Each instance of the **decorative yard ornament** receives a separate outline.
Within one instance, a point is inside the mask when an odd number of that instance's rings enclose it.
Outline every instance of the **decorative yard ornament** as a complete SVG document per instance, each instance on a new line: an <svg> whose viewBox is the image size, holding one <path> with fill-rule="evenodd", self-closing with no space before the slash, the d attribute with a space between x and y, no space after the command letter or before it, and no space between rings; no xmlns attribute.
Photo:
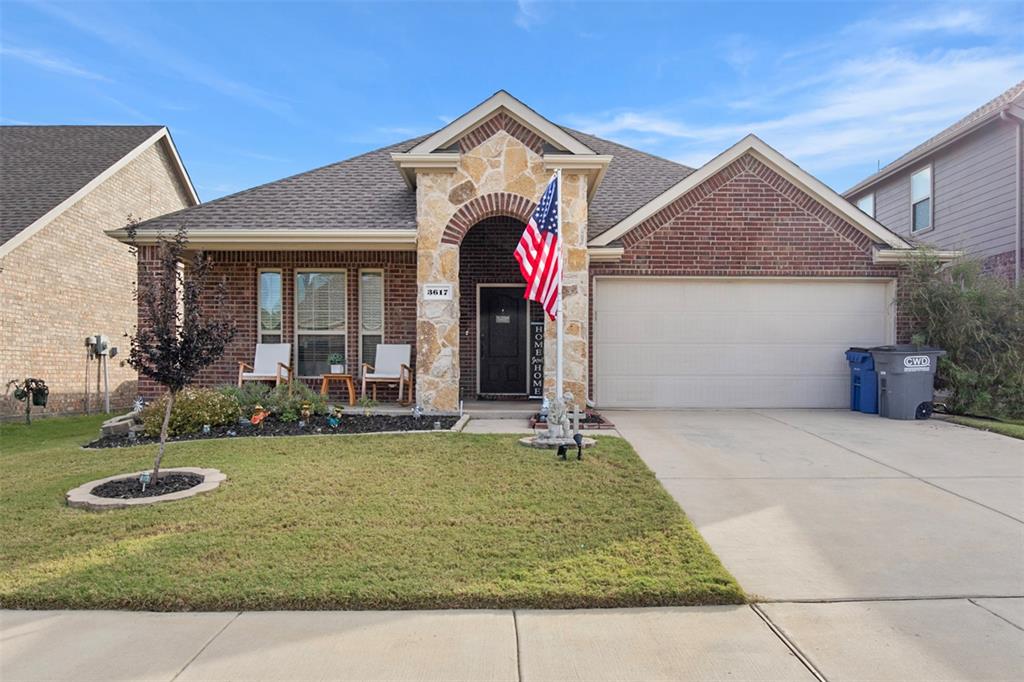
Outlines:
<svg viewBox="0 0 1024 682"><path fill-rule="evenodd" d="M552 440L559 439L566 439L570 438L572 433L569 420L567 413L567 404L573 401L574 395L570 392L566 392L560 397L555 399L551 404L548 416L548 432L547 437Z"/></svg>
<svg viewBox="0 0 1024 682"><path fill-rule="evenodd" d="M151 480L151 472L147 471L143 471L140 475L139 479L142 487L143 493Z"/></svg>
<svg viewBox="0 0 1024 682"><path fill-rule="evenodd" d="M42 379L32 378L27 378L22 381L12 380L7 383L7 392L14 386L13 397L17 400L25 402L25 420L27 424L31 424L31 406L45 407L47 403L49 390L45 383Z"/></svg>

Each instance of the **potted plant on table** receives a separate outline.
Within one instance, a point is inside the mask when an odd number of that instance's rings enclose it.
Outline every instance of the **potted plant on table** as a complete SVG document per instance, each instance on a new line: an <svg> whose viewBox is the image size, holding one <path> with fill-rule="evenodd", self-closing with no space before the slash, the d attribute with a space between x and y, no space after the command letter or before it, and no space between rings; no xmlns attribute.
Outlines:
<svg viewBox="0 0 1024 682"><path fill-rule="evenodd" d="M331 353L328 357L328 362L330 366L330 370L332 374L345 374L345 356L341 353Z"/></svg>

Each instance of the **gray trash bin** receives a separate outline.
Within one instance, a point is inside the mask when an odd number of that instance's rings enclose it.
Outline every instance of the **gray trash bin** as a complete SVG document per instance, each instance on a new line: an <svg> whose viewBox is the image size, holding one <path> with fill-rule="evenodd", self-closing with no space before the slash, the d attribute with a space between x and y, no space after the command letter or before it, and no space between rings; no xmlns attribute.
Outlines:
<svg viewBox="0 0 1024 682"><path fill-rule="evenodd" d="M934 378L939 358L946 354L945 350L913 345L891 345L870 348L878 378L878 412L880 416L895 419L926 419L931 416L933 409Z"/></svg>

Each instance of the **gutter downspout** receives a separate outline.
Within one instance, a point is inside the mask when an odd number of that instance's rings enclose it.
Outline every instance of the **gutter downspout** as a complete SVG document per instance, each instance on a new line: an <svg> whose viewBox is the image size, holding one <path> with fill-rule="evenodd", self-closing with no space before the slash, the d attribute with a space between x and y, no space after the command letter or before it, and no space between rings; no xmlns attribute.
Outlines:
<svg viewBox="0 0 1024 682"><path fill-rule="evenodd" d="M1015 139L1015 257L1014 281L1016 286L1021 286L1022 268L1022 254L1024 254L1024 224L1022 220L1022 128L1024 122L1004 110L1000 114L1000 119L1016 122Z"/></svg>

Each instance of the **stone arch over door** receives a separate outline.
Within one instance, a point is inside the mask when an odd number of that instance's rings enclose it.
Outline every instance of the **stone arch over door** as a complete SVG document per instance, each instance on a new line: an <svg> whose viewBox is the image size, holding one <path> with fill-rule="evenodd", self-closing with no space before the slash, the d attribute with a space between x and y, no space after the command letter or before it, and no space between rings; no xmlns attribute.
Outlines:
<svg viewBox="0 0 1024 682"><path fill-rule="evenodd" d="M495 192L477 197L462 205L451 218L445 228L441 241L445 244L459 245L470 229L483 220L494 217L505 217L515 219L527 224L536 207L536 203L520 195L508 192Z"/></svg>

